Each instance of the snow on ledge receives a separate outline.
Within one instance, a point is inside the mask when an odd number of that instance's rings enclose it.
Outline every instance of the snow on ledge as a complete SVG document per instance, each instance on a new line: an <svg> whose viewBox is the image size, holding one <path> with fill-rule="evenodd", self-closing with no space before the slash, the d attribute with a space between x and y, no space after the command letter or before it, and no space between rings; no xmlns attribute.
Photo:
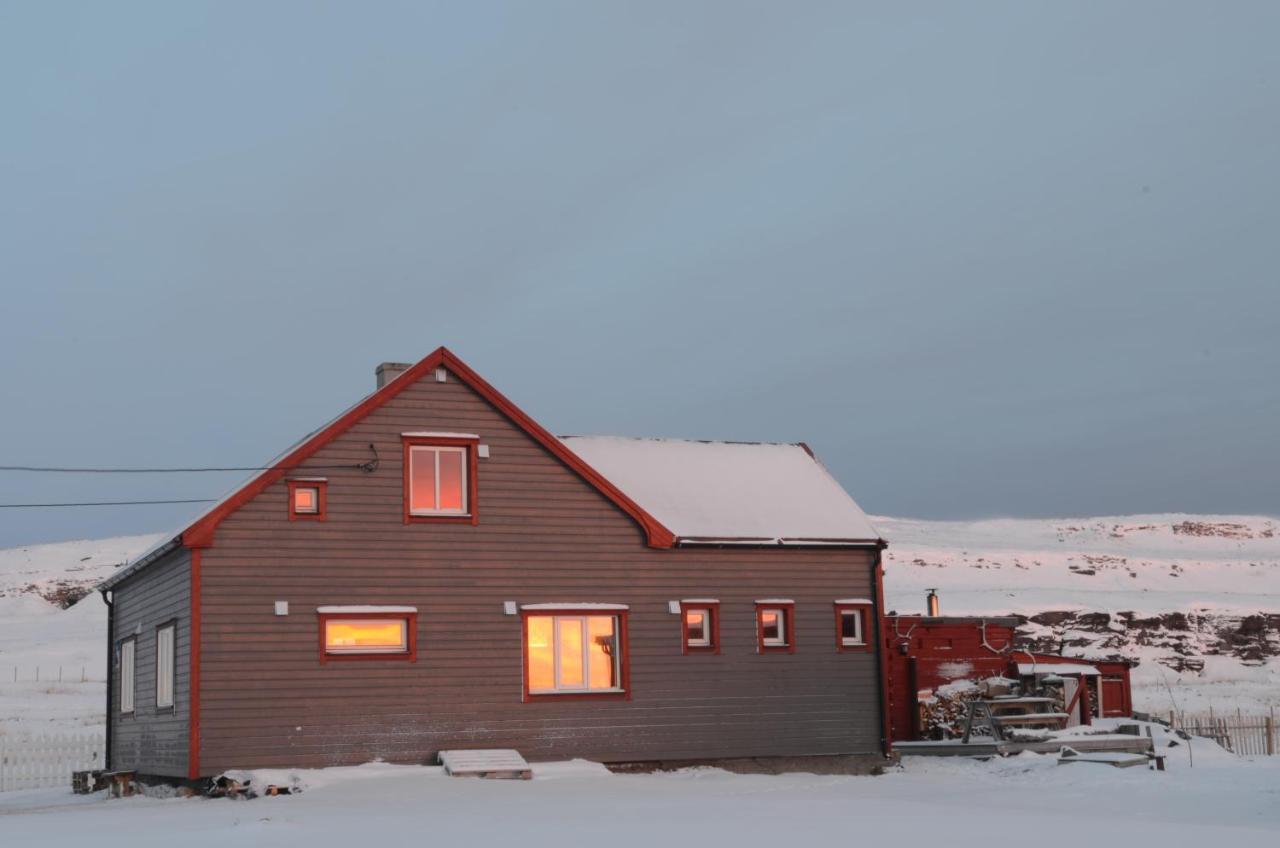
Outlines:
<svg viewBox="0 0 1280 848"><path fill-rule="evenodd" d="M521 610L628 610L630 605L622 604L600 603L563 602L561 603L548 603L526 604L521 605Z"/></svg>
<svg viewBox="0 0 1280 848"><path fill-rule="evenodd" d="M754 602L757 604L793 604L795 603L793 599L778 598L771 598L767 599L759 599Z"/></svg>
<svg viewBox="0 0 1280 848"><path fill-rule="evenodd" d="M837 599L832 603L839 604L864 604L869 605L873 603L871 600L864 598L848 598L846 599Z"/></svg>
<svg viewBox="0 0 1280 848"><path fill-rule="evenodd" d="M416 606L393 606L371 605L345 605L343 606L320 606L316 608L317 613L324 614L367 613L416 613L418 610Z"/></svg>
<svg viewBox="0 0 1280 848"><path fill-rule="evenodd" d="M718 604L721 602L717 599L709 598L688 598L680 600L680 603L687 604Z"/></svg>
<svg viewBox="0 0 1280 848"><path fill-rule="evenodd" d="M1043 663L1018 663L1018 674L1029 676L1036 674L1076 674L1093 676L1101 674L1095 666L1077 663L1059 663L1045 662Z"/></svg>
<svg viewBox="0 0 1280 848"><path fill-rule="evenodd" d="M433 431L412 431L400 433L402 437L421 438L444 438L467 439L478 439L480 435L472 433Z"/></svg>

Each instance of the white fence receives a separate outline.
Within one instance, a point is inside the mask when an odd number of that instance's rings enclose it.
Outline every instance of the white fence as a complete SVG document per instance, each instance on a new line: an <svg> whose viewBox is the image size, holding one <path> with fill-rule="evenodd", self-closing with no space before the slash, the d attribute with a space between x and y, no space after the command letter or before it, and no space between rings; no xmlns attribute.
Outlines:
<svg viewBox="0 0 1280 848"><path fill-rule="evenodd" d="M104 736L100 731L83 733L51 735L21 740L0 736L0 791L42 788L70 788L72 771L104 768Z"/></svg>

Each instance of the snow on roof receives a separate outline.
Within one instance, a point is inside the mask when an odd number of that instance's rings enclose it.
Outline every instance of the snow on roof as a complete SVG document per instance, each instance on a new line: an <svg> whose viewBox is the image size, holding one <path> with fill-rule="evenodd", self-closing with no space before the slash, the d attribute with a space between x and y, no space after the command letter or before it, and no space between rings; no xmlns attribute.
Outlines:
<svg viewBox="0 0 1280 848"><path fill-rule="evenodd" d="M858 505L804 446L795 444L720 442L602 436L566 436L561 441L679 537L682 542L752 540L782 543L799 540L854 542L877 542L881 537Z"/></svg>

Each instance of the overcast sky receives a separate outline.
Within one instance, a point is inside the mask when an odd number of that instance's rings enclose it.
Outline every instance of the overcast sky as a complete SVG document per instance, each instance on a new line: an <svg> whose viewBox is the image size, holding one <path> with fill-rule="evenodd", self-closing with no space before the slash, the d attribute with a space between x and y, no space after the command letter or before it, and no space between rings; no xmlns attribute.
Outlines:
<svg viewBox="0 0 1280 848"><path fill-rule="evenodd" d="M554 432L808 441L868 512L924 517L1073 516L1159 511L1280 513L1280 3L1105 3L298 3L0 3L0 278L2 285L0 464L132 466L262 463L371 389L377 361L417 359L444 343ZM199 506L0 510L0 545L168 530ZM222 495L237 476L61 477L0 472L0 503Z"/></svg>

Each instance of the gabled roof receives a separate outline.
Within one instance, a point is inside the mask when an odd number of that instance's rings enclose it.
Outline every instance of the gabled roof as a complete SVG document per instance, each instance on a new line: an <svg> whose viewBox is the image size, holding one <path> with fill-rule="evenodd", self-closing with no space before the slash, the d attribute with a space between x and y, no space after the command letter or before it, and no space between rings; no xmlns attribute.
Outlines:
<svg viewBox="0 0 1280 848"><path fill-rule="evenodd" d="M391 400L419 379L442 367L481 396L529 436L600 492L640 525L650 547L669 548L675 545L674 535L611 482L577 456L558 439L531 418L447 349L440 347L319 430L306 437L237 489L172 537L168 537L128 566L118 571L98 586L103 589L113 586L180 545L191 549L211 546L216 528L228 516L288 473L338 436Z"/></svg>
<svg viewBox="0 0 1280 848"><path fill-rule="evenodd" d="M880 536L858 505L803 444L724 442L602 436L567 436L560 440L635 499L645 510L673 532L680 544L739 544L754 543L803 544L879 544Z"/></svg>
<svg viewBox="0 0 1280 848"><path fill-rule="evenodd" d="M639 524L650 547L671 548L681 544L879 544L881 539L863 512L804 445L692 441L611 437L554 437L443 346L280 455L276 460L173 536L166 536L160 543L98 585L102 589L110 588L178 547L201 548L212 545L215 530L223 520L361 420L438 367L444 367Z"/></svg>

